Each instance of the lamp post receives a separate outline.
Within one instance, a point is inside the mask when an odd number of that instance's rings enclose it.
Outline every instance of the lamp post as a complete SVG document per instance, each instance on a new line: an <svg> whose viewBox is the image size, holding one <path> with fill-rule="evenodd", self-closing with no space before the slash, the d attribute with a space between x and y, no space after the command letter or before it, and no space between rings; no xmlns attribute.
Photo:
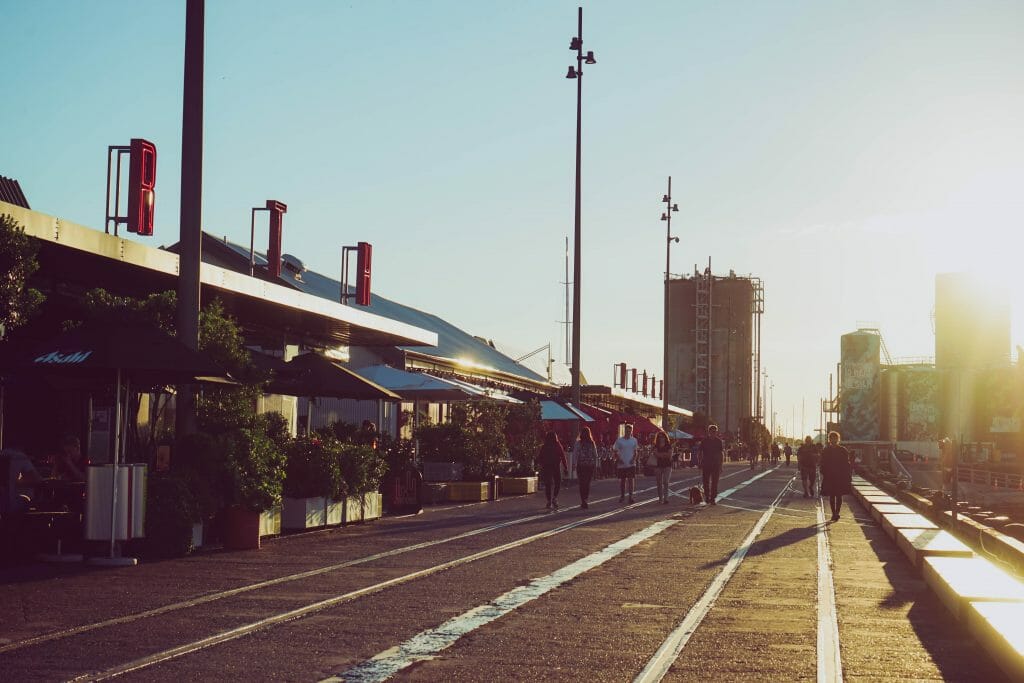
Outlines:
<svg viewBox="0 0 1024 683"><path fill-rule="evenodd" d="M581 291L581 113L583 64L591 65L596 64L593 51L589 51L584 55L582 34L583 22L583 9L578 7L578 31L576 36L571 39L570 50L576 51L577 66L569 66L566 78L577 80L576 135L574 237L573 302L572 333L572 357L571 364L572 386L572 399L575 405L581 405L580 359L581 331L580 325Z"/></svg>
<svg viewBox="0 0 1024 683"><path fill-rule="evenodd" d="M666 209L661 216L661 220L666 222L666 264L664 286L663 352L663 375L662 404L662 429L667 432L670 426L669 421L668 397L664 390L668 384L667 380L669 376L669 301L670 261L670 247L673 241L678 243L679 238L671 235L671 221L673 212L678 212L678 206L672 202L671 189L671 177L668 176L668 190L662 200L666 205Z"/></svg>

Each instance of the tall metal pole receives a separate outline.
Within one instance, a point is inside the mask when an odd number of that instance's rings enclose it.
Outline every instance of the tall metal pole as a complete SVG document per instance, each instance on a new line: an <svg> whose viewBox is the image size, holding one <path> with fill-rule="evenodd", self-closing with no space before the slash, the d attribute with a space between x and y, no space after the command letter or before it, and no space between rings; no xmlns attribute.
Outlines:
<svg viewBox="0 0 1024 683"><path fill-rule="evenodd" d="M573 311L572 368L571 367L573 403L578 406L581 402L580 356L581 334L580 320L581 306L581 157L582 69L583 57L582 46L583 8L578 7L577 58L577 94L576 127L575 184L574 227Z"/></svg>
<svg viewBox="0 0 1024 683"><path fill-rule="evenodd" d="M187 0L183 97L179 272L177 292L177 324L178 338L189 348L198 349L199 324L202 202L203 120L204 41L205 0ZM191 386L181 386L178 391L176 402L176 433L178 437L194 432L196 427L195 396Z"/></svg>
<svg viewBox="0 0 1024 683"><path fill-rule="evenodd" d="M578 7L578 33L571 41L570 49L576 51L576 67L570 67L566 78L575 78L577 82L576 133L574 236L573 307L572 363L571 367L572 381L572 400L578 405L581 401L581 373L580 362L581 340L581 169L582 84L583 64L596 64L592 50L584 53L583 48L583 8Z"/></svg>
<svg viewBox="0 0 1024 683"><path fill-rule="evenodd" d="M665 390L670 386L669 379L669 317L670 313L669 300L670 266L670 248L673 241L678 242L678 237L672 237L671 226L672 213L678 211L678 207L672 201L672 186L671 175L668 179L667 194L663 197L663 201L666 205L666 209L660 218L667 223L666 236L666 263L664 285L663 351L662 420L662 429L666 431L670 430L668 395Z"/></svg>

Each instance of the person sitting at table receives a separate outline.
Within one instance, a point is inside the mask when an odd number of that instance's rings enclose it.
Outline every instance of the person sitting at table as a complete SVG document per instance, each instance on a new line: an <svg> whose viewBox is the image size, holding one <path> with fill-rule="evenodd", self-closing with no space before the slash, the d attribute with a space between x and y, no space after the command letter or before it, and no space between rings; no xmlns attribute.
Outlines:
<svg viewBox="0 0 1024 683"><path fill-rule="evenodd" d="M34 486L43 480L29 458L21 451L14 449L3 449L0 453L0 518L5 518L11 515L17 515L28 511L31 505Z"/></svg>
<svg viewBox="0 0 1024 683"><path fill-rule="evenodd" d="M66 435L61 442L61 452L54 457L53 462L52 478L75 482L86 482L85 468L86 462L82 454L80 440L75 435Z"/></svg>

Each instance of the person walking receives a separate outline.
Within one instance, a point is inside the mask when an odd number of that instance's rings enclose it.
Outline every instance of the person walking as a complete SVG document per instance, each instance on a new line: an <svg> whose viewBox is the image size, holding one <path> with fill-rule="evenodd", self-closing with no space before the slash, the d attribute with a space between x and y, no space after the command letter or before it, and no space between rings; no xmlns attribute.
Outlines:
<svg viewBox="0 0 1024 683"><path fill-rule="evenodd" d="M773 441L770 448L771 460L772 465L777 465L781 457L781 450L778 444Z"/></svg>
<svg viewBox="0 0 1024 683"><path fill-rule="evenodd" d="M791 458L793 454L793 450L790 444L787 442L783 450L786 462L786 467L789 468L791 463Z"/></svg>
<svg viewBox="0 0 1024 683"><path fill-rule="evenodd" d="M669 486L672 468L672 457L673 449L670 441L665 432L659 431L655 437L654 446L654 452L656 460L656 481L659 499L662 504L667 504L669 501Z"/></svg>
<svg viewBox="0 0 1024 683"><path fill-rule="evenodd" d="M724 445L718 434L718 425L709 425L707 434L701 443L702 458L701 465L705 501L710 505L716 505L719 479L721 474Z"/></svg>
<svg viewBox="0 0 1024 683"><path fill-rule="evenodd" d="M818 459L818 450L814 443L811 436L806 436L804 443L797 449L797 463L801 478L803 489L803 498L813 497L817 475Z"/></svg>
<svg viewBox="0 0 1024 683"><path fill-rule="evenodd" d="M598 451L589 426L582 426L577 440L573 446L573 456L576 463L577 476L579 480L579 492L582 509L587 509L591 483L598 461Z"/></svg>
<svg viewBox="0 0 1024 683"><path fill-rule="evenodd" d="M852 483L852 470L849 451L845 447L839 446L840 438L839 432L833 431L828 434L828 444L822 452L819 465L822 477L820 491L822 496L828 496L832 513L831 521L839 520L844 495L851 493Z"/></svg>
<svg viewBox="0 0 1024 683"><path fill-rule="evenodd" d="M628 503L634 503L633 495L635 488L636 464L636 454L639 445L637 439L632 436L633 428L632 424L626 424L624 436L618 438L612 447L617 459L617 471L620 482L620 503L624 502L627 491L629 496Z"/></svg>
<svg viewBox="0 0 1024 683"><path fill-rule="evenodd" d="M538 463L540 467L541 479L544 485L547 502L546 509L558 509L557 497L561 486L561 472L568 474L568 466L564 449L554 431L550 431L545 434L544 441L538 456Z"/></svg>

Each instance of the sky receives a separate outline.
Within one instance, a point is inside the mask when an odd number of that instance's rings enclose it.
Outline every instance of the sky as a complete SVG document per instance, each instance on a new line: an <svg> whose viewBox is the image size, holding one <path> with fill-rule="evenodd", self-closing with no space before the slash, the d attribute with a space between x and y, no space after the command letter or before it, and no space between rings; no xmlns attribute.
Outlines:
<svg viewBox="0 0 1024 683"><path fill-rule="evenodd" d="M1014 344L1024 342L1024 289L1017 283L1024 246L1024 3L987 0L866 0L670 1L586 3L583 44L598 60L585 70L582 98L582 369L589 382L610 384L619 361L661 377L665 224L660 221L668 175L679 210L673 217L672 273L691 273L695 265L760 277L765 289L762 355L778 425L785 433L808 433L817 423L817 407L839 358L840 335L862 327L879 328L893 358L932 357L935 273L954 271L988 273L1011 292ZM208 0L206 10L203 226L209 232L246 244L251 209L270 197L288 204L283 247L315 271L337 273L342 245L374 244L374 292L441 316L470 332L527 351L551 343L554 357L565 362L565 241L573 232L576 86L565 78L577 25L577 3L543 0L510 3L457 1ZM33 209L102 230L107 147L146 137L158 148L154 247L178 241L184 1L0 0L1 111L0 174L19 179ZM257 230L257 249L266 248L265 227Z"/></svg>

